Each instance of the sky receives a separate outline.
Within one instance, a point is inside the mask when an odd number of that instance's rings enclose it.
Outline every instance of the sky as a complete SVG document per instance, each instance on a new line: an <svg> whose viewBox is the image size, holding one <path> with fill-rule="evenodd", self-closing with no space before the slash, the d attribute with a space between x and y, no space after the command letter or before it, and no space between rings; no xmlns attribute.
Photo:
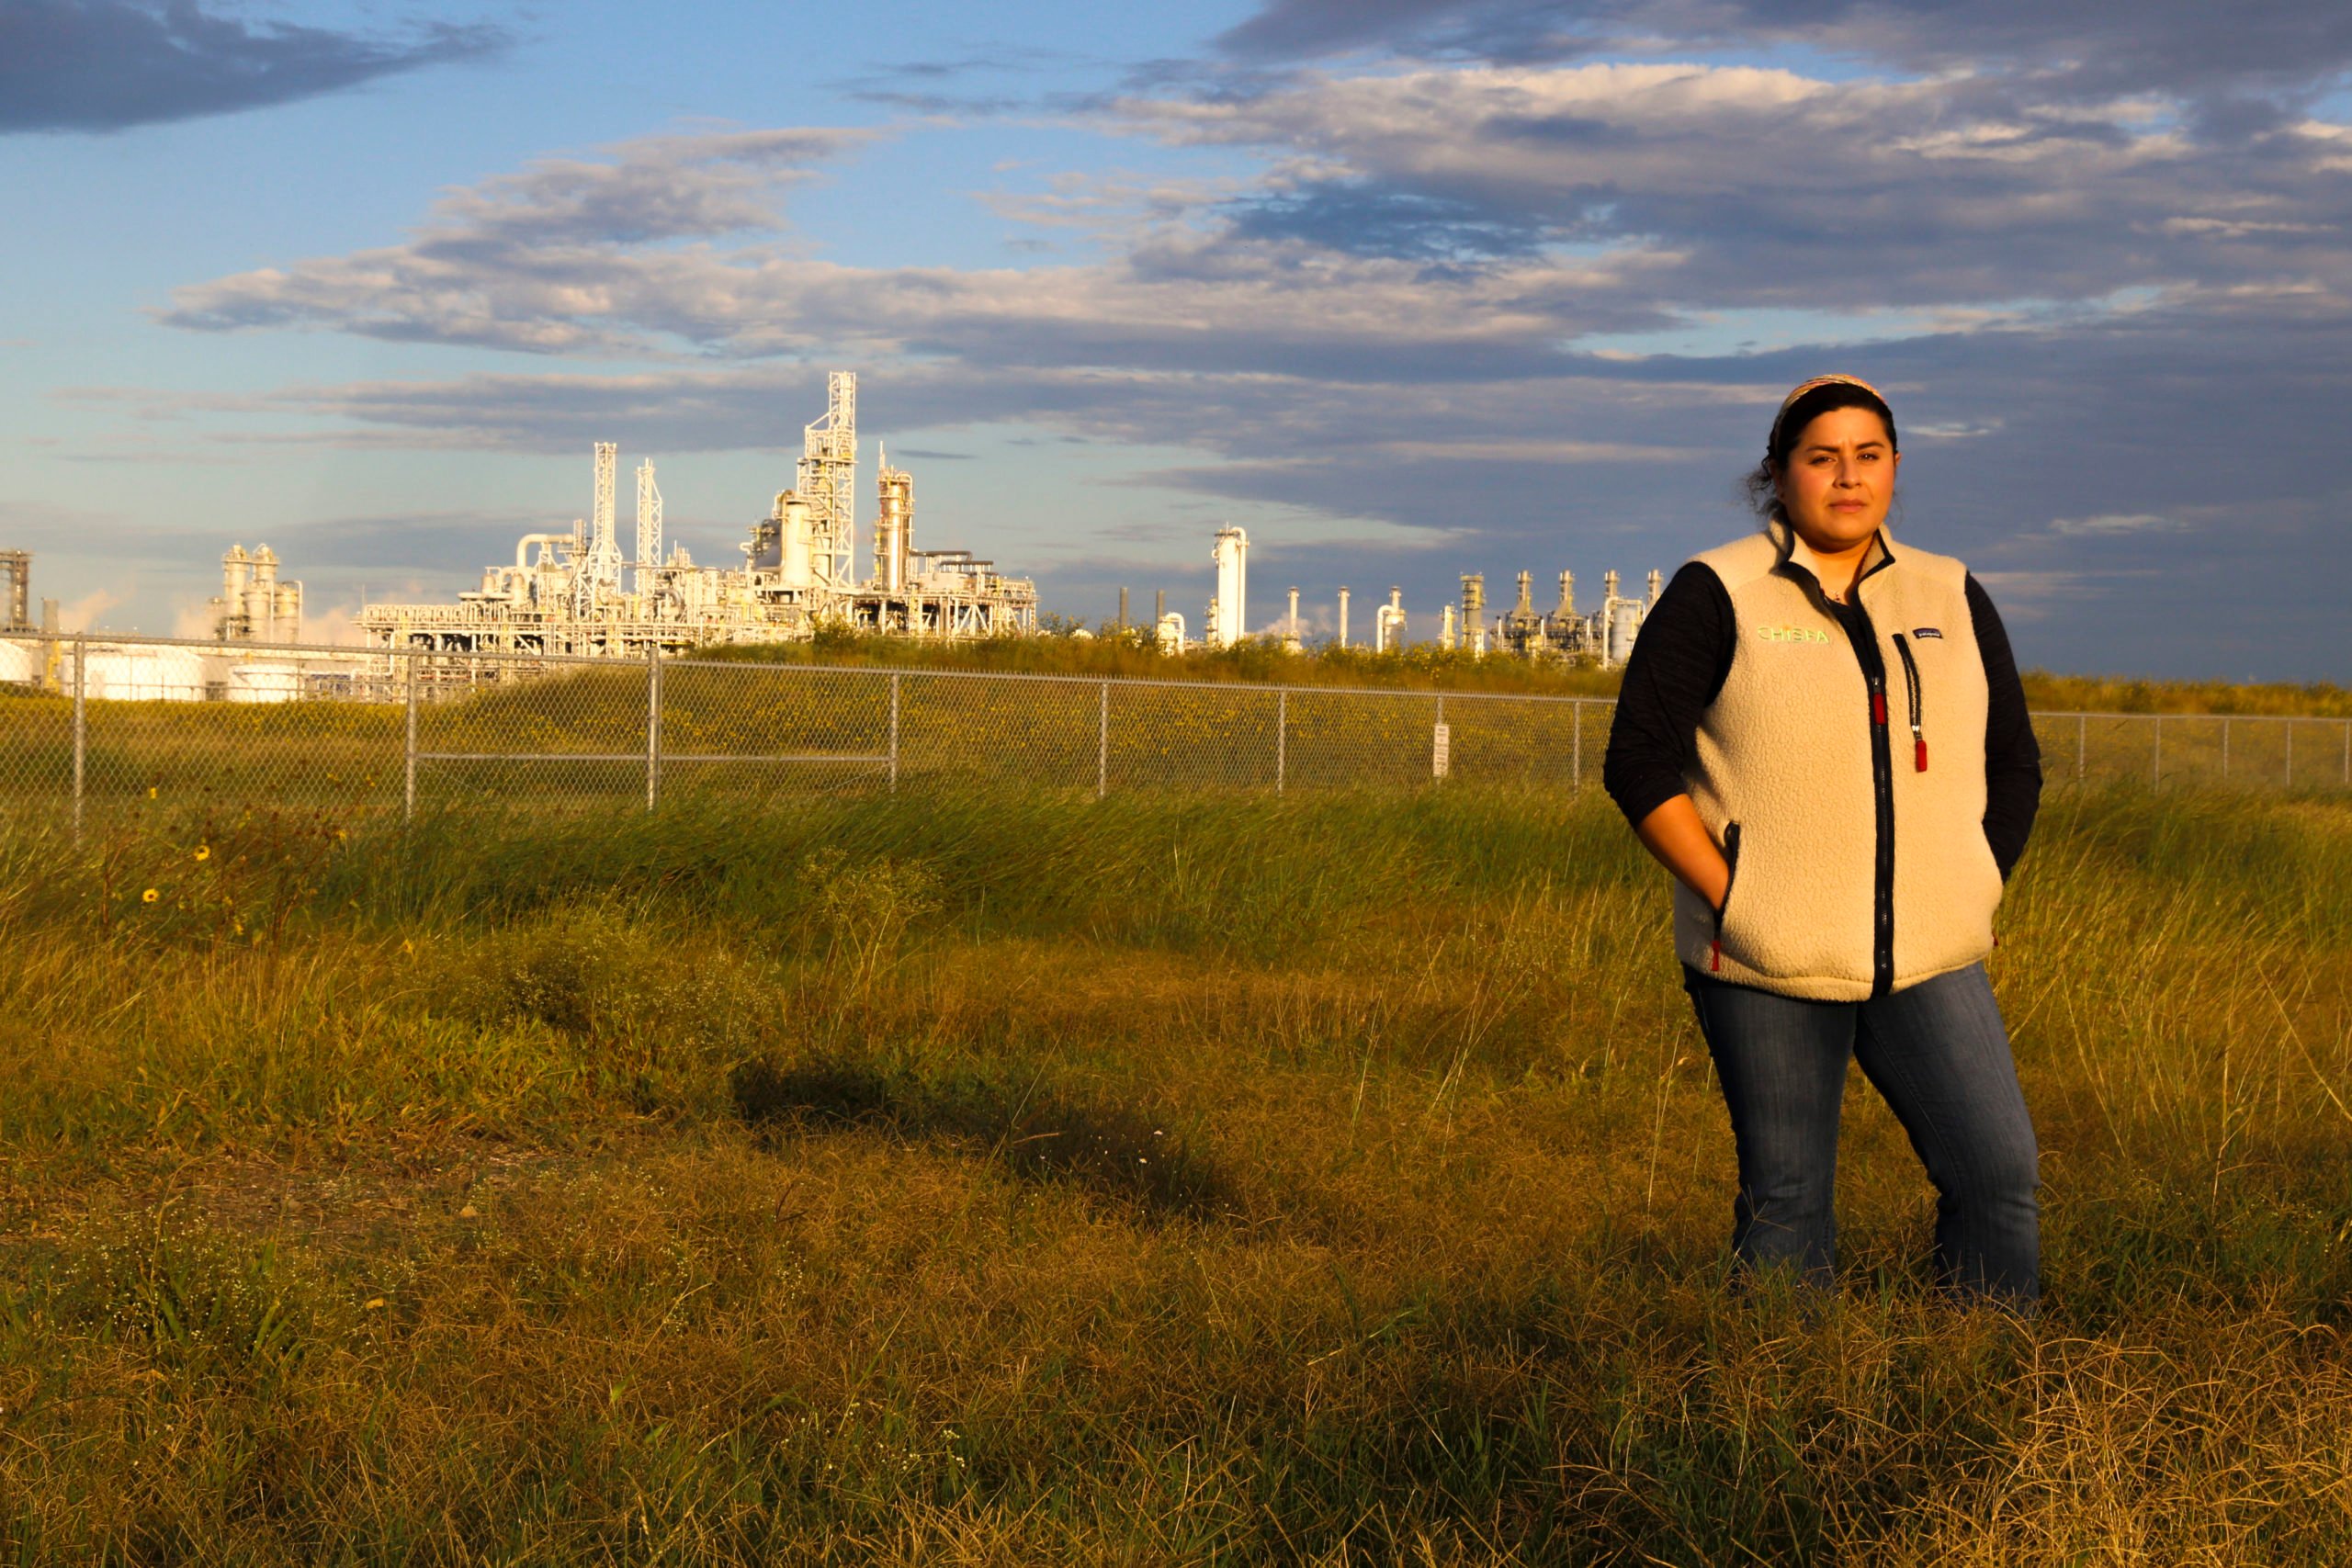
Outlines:
<svg viewBox="0 0 2352 1568"><path fill-rule="evenodd" d="M655 460L673 538L719 564L785 485L831 368L858 372L866 492L877 438L915 475L919 547L967 548L1037 579L1046 609L1091 621L1160 592L1198 626L1218 525L1249 530L1252 623L1272 626L1292 584L1317 630L1350 586L1359 637L1393 585L1424 637L1472 570L1506 608L1521 570L1547 610L1567 569L1589 609L1608 569L1634 581L1755 526L1738 494L1785 389L1825 370L1865 376L1889 393L1905 455L1894 537L1965 559L1993 593L2026 664L2088 674L2352 681L2352 6L2326 0L1245 0L671 4L0 0L0 412L14 462L0 492L0 547L33 550L35 588L77 626L202 636L224 548L268 542L306 586L312 635L334 635L362 602L449 598L533 532L588 511L593 442L617 441L624 470Z"/></svg>

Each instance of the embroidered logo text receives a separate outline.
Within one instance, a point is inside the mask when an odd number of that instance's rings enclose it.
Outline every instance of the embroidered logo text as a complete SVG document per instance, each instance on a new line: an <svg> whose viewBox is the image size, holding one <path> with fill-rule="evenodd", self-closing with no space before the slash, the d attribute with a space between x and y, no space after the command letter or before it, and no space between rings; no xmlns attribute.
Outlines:
<svg viewBox="0 0 2352 1568"><path fill-rule="evenodd" d="M1943 635L1939 628L1929 626L1915 628L1914 637L1917 639L1941 639Z"/></svg>
<svg viewBox="0 0 2352 1568"><path fill-rule="evenodd" d="M1768 643L1809 643L1828 644L1831 639L1826 632L1816 628L1799 626L1767 626L1758 627L1758 635Z"/></svg>

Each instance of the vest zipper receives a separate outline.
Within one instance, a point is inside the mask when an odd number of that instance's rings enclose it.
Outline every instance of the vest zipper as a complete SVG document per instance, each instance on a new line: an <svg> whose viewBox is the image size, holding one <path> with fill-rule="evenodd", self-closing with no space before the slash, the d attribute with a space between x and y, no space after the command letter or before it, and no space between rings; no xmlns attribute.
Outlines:
<svg viewBox="0 0 2352 1568"><path fill-rule="evenodd" d="M1923 732L1923 689L1919 671L1908 641L1902 633L1894 633L1892 639L1905 668L1909 702L1910 727L1915 741L1915 763L1917 772L1923 773L1928 770L1928 750Z"/></svg>
<svg viewBox="0 0 2352 1568"><path fill-rule="evenodd" d="M1832 606L1860 663L1867 682L1873 781L1875 840L1873 908L1872 999L1889 995L1894 986L1894 830L1890 730L1884 662L1873 627L1860 600L1859 581L1849 603Z"/></svg>

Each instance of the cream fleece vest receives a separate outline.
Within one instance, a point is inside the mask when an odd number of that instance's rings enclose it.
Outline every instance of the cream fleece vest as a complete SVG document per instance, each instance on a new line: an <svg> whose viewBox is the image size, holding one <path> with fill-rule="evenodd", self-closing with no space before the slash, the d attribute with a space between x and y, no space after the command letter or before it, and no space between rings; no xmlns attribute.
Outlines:
<svg viewBox="0 0 2352 1568"><path fill-rule="evenodd" d="M1676 886L1677 950L1685 963L1722 979L1815 1000L1861 1000L1975 963L1988 953L2002 880L1983 829L1988 693L1960 561L1903 546L1876 545L1858 587L1884 671L1877 703L1859 651L1804 565L1806 553L1784 525L1697 556L1723 582L1734 612L1736 649L1721 692L1698 726L1690 793L1734 870L1721 918L1690 889ZM1915 740L1910 718L1916 696L1922 725Z"/></svg>

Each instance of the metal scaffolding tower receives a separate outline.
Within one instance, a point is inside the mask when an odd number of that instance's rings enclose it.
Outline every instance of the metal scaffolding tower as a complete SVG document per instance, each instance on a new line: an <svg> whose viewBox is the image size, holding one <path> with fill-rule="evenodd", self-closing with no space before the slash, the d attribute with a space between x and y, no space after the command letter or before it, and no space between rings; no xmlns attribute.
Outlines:
<svg viewBox="0 0 2352 1568"><path fill-rule="evenodd" d="M616 443L600 442L594 444L595 466L593 536L589 551L589 570L602 585L616 588L619 579L621 557L616 536Z"/></svg>
<svg viewBox="0 0 2352 1568"><path fill-rule="evenodd" d="M5 575L7 581L5 618L0 625L11 630L29 627L29 598L30 552L7 549L0 552L0 575Z"/></svg>
<svg viewBox="0 0 2352 1568"><path fill-rule="evenodd" d="M642 461L637 471L635 590L642 594L653 587L652 574L662 562L663 527L662 499L655 480L655 466L650 458Z"/></svg>
<svg viewBox="0 0 2352 1568"><path fill-rule="evenodd" d="M809 505L813 535L811 555L828 589L845 590L853 583L856 463L856 375L850 372L834 372L828 375L828 412L824 418L805 426L804 453L798 467L797 494Z"/></svg>

